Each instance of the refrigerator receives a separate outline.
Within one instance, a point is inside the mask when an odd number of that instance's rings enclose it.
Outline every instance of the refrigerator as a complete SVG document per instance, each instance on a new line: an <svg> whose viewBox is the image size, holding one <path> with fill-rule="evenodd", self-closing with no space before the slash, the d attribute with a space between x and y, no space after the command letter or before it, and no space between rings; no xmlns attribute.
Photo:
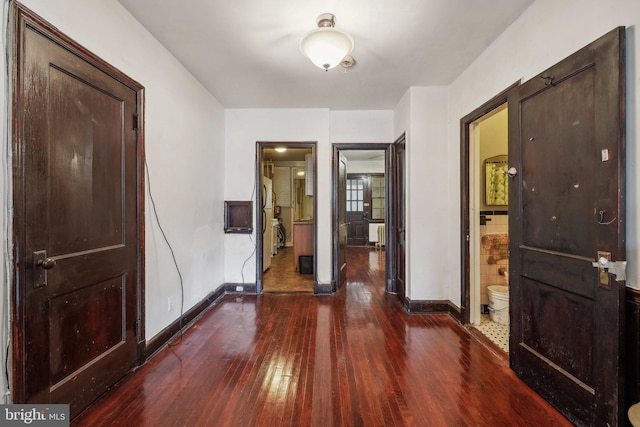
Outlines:
<svg viewBox="0 0 640 427"><path fill-rule="evenodd" d="M262 242L263 272L267 270L271 265L272 251L273 246L272 235L273 211L273 206L274 202L273 195L273 186L272 179L264 176L262 178L263 187L262 190L262 230L263 237Z"/></svg>

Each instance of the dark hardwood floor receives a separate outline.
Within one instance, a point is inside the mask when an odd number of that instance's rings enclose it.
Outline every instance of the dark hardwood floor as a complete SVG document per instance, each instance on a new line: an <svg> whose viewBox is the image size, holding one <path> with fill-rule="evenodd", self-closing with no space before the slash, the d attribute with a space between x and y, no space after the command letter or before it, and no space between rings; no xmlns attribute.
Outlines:
<svg viewBox="0 0 640 427"><path fill-rule="evenodd" d="M448 315L407 315L396 296L384 293L384 254L368 248L349 248L348 283L335 296L315 296L307 294L266 294L259 296L227 295L184 334L180 343L164 350L96 402L72 423L77 426L395 426L565 426L572 425L517 378L504 362L497 358Z"/></svg>

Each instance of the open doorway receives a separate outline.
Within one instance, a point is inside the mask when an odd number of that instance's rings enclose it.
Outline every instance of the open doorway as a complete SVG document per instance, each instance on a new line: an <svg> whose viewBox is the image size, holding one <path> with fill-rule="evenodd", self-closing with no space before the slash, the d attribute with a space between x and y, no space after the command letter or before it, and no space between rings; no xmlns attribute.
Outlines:
<svg viewBox="0 0 640 427"><path fill-rule="evenodd" d="M465 324L470 324L497 348L507 354L509 350L509 230L508 149L508 117L507 90L461 120L462 133L461 164L462 178L462 244L462 317Z"/></svg>
<svg viewBox="0 0 640 427"><path fill-rule="evenodd" d="M345 280L347 271L346 252L350 250L367 251L369 256L381 257L380 264L384 266L387 278L387 284L391 283L390 277L392 260L387 253L387 248L391 200L390 183L390 144L364 144L334 144L333 205L333 289L337 290ZM387 291L394 292L387 286Z"/></svg>
<svg viewBox="0 0 640 427"><path fill-rule="evenodd" d="M504 352L508 354L509 334L509 240L508 209L508 109L505 103L470 124L470 142L473 160L470 165L470 186L472 191L471 204L471 240L473 244L471 249L470 300L470 323Z"/></svg>
<svg viewBox="0 0 640 427"><path fill-rule="evenodd" d="M317 185L315 177L316 166L315 153L315 143L273 142L258 142L257 179L258 186L256 211L257 235L257 292L317 292L316 267L316 192Z"/></svg>

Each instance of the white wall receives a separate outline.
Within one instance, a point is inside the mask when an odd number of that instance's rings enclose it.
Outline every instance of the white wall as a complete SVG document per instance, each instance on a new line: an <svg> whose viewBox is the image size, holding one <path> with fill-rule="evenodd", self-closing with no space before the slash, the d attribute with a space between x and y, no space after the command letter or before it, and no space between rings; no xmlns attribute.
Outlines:
<svg viewBox="0 0 640 427"><path fill-rule="evenodd" d="M331 111L330 115L331 119L330 125L331 143L389 143L393 142L393 110L368 110L366 111Z"/></svg>
<svg viewBox="0 0 640 427"><path fill-rule="evenodd" d="M331 169L332 143L359 142L393 142L393 111L332 111L325 109L226 109L225 197L229 200L255 200L255 175L256 141L316 142L318 192L317 196L318 258L317 280L321 284L331 284ZM255 283L256 264L254 251L255 233L251 236L238 234L225 235L225 283Z"/></svg>
<svg viewBox="0 0 640 427"><path fill-rule="evenodd" d="M161 222L174 250L184 278L186 310L223 284L224 263L222 246L223 236L224 125L224 114L221 105L117 2L112 0L22 0L25 5L79 43L145 86L145 110L146 154L149 167L151 188ZM179 317L180 306L180 285L171 257L152 215L152 206L147 193L146 206L146 289L145 293L146 339L151 338ZM1 184L5 192L5 222L10 208L11 192L6 180ZM176 308L168 313L167 305L169 296L174 298ZM11 173L10 166L3 162L3 178ZM2 230L4 242L10 241L10 231ZM3 110L0 122L5 126L8 120ZM2 293L7 294L7 280L2 285ZM7 95L4 86L0 93L0 100ZM2 275L11 274L3 264ZM3 336L2 348L8 344ZM2 151L7 152L6 139ZM7 68L0 62L4 74ZM3 321L8 316L2 311Z"/></svg>
<svg viewBox="0 0 640 427"><path fill-rule="evenodd" d="M450 244L448 230L442 224L447 220L448 210L452 190L449 185L446 160L448 156L446 123L447 121L448 87L411 87L396 106L394 121L394 133L397 137L406 132L406 254L406 296L412 300L446 300L449 293L445 258Z"/></svg>
<svg viewBox="0 0 640 427"><path fill-rule="evenodd" d="M351 160L347 162L347 174L358 173L385 173L385 162L384 158L379 160L375 160L361 161Z"/></svg>

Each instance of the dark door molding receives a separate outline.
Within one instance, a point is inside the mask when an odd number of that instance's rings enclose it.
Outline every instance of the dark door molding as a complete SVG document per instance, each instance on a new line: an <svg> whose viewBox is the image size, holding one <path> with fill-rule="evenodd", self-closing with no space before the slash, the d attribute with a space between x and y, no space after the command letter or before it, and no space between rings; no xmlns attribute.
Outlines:
<svg viewBox="0 0 640 427"><path fill-rule="evenodd" d="M389 194L391 202L389 228L387 232L387 249L388 247L387 257L392 259L393 268L391 280L388 286L392 287L394 292L398 295L406 309L409 305L409 301L406 295L406 249L405 245L406 239L406 184L406 134L404 133L391 145L391 188Z"/></svg>
<svg viewBox="0 0 640 427"><path fill-rule="evenodd" d="M338 264L339 243L338 232L339 228L338 219L338 193L339 152L349 150L380 150L385 152L385 223L387 226L385 230L386 236L386 254L385 265L387 282L386 291L391 293L395 293L395 284L393 280L394 264L392 255L391 234L392 208L391 195L392 149L392 145L387 143L334 143L332 150L332 216L331 220L332 228L332 287L335 292L339 286L339 279L340 267Z"/></svg>
<svg viewBox="0 0 640 427"><path fill-rule="evenodd" d="M460 213L461 219L460 239L461 255L461 286L460 319L463 324L470 324L470 259L470 218L469 214L470 210L470 178L469 174L470 150L470 136L469 129L471 124L482 117L504 104L508 102L510 94L520 85L520 81L517 81L488 101L464 117L460 121L460 128L461 132L460 141L460 195L461 199L460 203L461 209Z"/></svg>
<svg viewBox="0 0 640 427"><path fill-rule="evenodd" d="M331 293L329 286L322 286L318 284L317 275L317 235L318 231L317 222L317 196L318 192L317 173L317 142L302 142L262 141L256 141L256 163L255 167L256 197L255 209L256 221L256 249L255 253L256 259L256 294L262 293L263 287L263 238L262 231L264 226L263 221L262 210L263 202L261 189L263 185L262 179L263 173L262 169L263 155L263 148L274 148L278 147L311 149L313 160L313 173L314 177L313 184L313 237L314 241L313 272L313 278L314 294Z"/></svg>

